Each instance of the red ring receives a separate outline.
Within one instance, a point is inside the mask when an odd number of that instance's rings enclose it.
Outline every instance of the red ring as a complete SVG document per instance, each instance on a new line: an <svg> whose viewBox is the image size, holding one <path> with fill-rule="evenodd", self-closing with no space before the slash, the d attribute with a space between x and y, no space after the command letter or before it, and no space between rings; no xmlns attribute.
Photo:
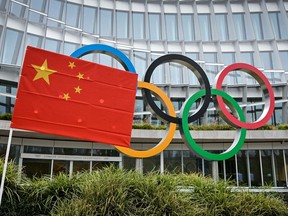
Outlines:
<svg viewBox="0 0 288 216"><path fill-rule="evenodd" d="M263 112L257 121L250 123L243 122L235 118L227 109L223 100L221 96L216 96L218 105L221 111L230 123L238 127L240 127L248 129L255 129L260 127L267 123L272 115L274 110L275 102L274 93L272 87L270 83L264 74L259 70L251 65L243 63L237 63L229 65L225 68L219 73L215 79L216 87L214 87L218 90L222 90L222 84L225 77L228 73L232 71L239 70L246 72L255 78L259 83L262 89L263 90L267 89L268 93L264 90L264 95L266 99L264 108ZM269 95L269 103L267 98Z"/></svg>

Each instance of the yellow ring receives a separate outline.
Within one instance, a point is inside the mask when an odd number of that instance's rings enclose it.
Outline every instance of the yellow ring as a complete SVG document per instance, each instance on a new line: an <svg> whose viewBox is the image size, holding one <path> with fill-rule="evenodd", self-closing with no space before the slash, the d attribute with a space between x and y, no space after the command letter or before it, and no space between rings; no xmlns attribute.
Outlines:
<svg viewBox="0 0 288 216"><path fill-rule="evenodd" d="M134 149L124 147L116 146L114 147L117 149L122 153L128 156L138 158L145 158L154 156L160 153L169 145L173 138L176 130L176 124L174 123L170 123L166 130L167 132L166 137L165 137L154 147L148 150L138 151L140 150L132 150ZM176 117L176 115L174 107L172 103L168 97L161 89L154 85L150 83L139 81L138 82L138 88L145 88L150 90L154 92L163 102L167 107L168 112L171 116Z"/></svg>

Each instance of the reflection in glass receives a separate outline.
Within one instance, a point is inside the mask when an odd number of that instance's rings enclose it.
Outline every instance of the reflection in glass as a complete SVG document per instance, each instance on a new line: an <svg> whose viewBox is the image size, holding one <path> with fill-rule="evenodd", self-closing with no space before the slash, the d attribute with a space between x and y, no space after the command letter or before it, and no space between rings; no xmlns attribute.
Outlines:
<svg viewBox="0 0 288 216"><path fill-rule="evenodd" d="M276 179L277 187L287 187L286 176L285 171L286 167L284 163L283 152L283 150L273 150L274 156L275 167L276 175Z"/></svg>
<svg viewBox="0 0 288 216"><path fill-rule="evenodd" d="M89 171L90 169L90 162L88 161L73 161L73 172L80 172Z"/></svg>
<svg viewBox="0 0 288 216"><path fill-rule="evenodd" d="M248 186L248 173L247 158L248 152L243 150L241 151L239 151L237 155L237 159L238 173L238 178L239 186Z"/></svg>
<svg viewBox="0 0 288 216"><path fill-rule="evenodd" d="M123 159L122 164L123 162L123 168L126 170L135 170L136 168L136 158L129 157L125 155L123 155Z"/></svg>
<svg viewBox="0 0 288 216"><path fill-rule="evenodd" d="M119 162L109 161L93 161L92 164L92 170L99 170L103 169L107 167L114 166L112 167L117 167L119 166Z"/></svg>
<svg viewBox="0 0 288 216"><path fill-rule="evenodd" d="M165 150L164 153L164 167L165 171L176 173L182 173L182 167L181 154L181 150Z"/></svg>
<svg viewBox="0 0 288 216"><path fill-rule="evenodd" d="M93 149L93 156L106 156L117 157L119 156L119 152L117 150L111 149Z"/></svg>
<svg viewBox="0 0 288 216"><path fill-rule="evenodd" d="M272 159L272 150L261 150L262 165L263 171L263 175L264 185L274 186L273 181L273 176Z"/></svg>
<svg viewBox="0 0 288 216"><path fill-rule="evenodd" d="M57 155L77 155L90 156L91 154L91 149L73 148L63 148L55 147L54 150L54 154Z"/></svg>
<svg viewBox="0 0 288 216"><path fill-rule="evenodd" d="M59 160L54 160L53 165L53 175L57 175L61 173L68 174L69 174L70 162L71 161Z"/></svg>
<svg viewBox="0 0 288 216"><path fill-rule="evenodd" d="M236 165L235 156L234 156L226 160L225 161L226 177L227 180L234 181L236 183L237 178L236 173ZM239 179L239 176L238 177Z"/></svg>
<svg viewBox="0 0 288 216"><path fill-rule="evenodd" d="M166 39L169 41L173 41L178 40L178 30L177 15L175 14L165 14L166 31Z"/></svg>
<svg viewBox="0 0 288 216"><path fill-rule="evenodd" d="M24 146L24 152L27 153L43 154L52 154L52 147L48 147L32 146Z"/></svg>
<svg viewBox="0 0 288 216"><path fill-rule="evenodd" d="M250 171L250 176L251 186L262 186L261 173L260 161L259 154L259 150L250 150L248 151L249 155L249 159Z"/></svg>
<svg viewBox="0 0 288 216"><path fill-rule="evenodd" d="M186 173L201 173L202 175L202 159L197 156L196 154L189 150L183 150L183 172Z"/></svg>
<svg viewBox="0 0 288 216"><path fill-rule="evenodd" d="M160 171L160 154L152 157L151 157L143 159L143 173L145 173L153 171Z"/></svg>
<svg viewBox="0 0 288 216"><path fill-rule="evenodd" d="M37 159L30 159L24 158L23 161L23 171L26 175L28 178L37 177L50 176L51 170L51 160Z"/></svg>

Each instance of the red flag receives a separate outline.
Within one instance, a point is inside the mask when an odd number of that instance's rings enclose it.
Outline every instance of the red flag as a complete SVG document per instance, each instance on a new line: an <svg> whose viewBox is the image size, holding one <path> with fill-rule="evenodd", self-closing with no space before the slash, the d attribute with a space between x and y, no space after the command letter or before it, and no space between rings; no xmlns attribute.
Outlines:
<svg viewBox="0 0 288 216"><path fill-rule="evenodd" d="M15 104L11 125L12 128L16 128L76 138L109 144L129 147L130 143L136 93L137 79L137 74L125 71L51 52L31 47L27 47Z"/></svg>

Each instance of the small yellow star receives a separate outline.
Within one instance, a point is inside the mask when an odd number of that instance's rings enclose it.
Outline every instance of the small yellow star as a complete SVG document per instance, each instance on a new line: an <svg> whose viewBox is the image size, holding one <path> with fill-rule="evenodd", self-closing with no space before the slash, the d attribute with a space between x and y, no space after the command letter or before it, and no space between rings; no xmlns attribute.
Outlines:
<svg viewBox="0 0 288 216"><path fill-rule="evenodd" d="M43 78L41 79L44 79L47 84L50 85L49 76L50 75L58 71L54 70L52 70L48 68L48 65L47 60L46 58L44 62L41 66L33 65L32 63L33 68L37 71L37 73L34 78L33 81Z"/></svg>
<svg viewBox="0 0 288 216"><path fill-rule="evenodd" d="M84 74L82 74L79 72L77 76L79 80L84 79Z"/></svg>
<svg viewBox="0 0 288 216"><path fill-rule="evenodd" d="M75 89L75 93L79 93L80 95L82 88L81 90L80 86L78 86L73 89Z"/></svg>
<svg viewBox="0 0 288 216"><path fill-rule="evenodd" d="M68 99L72 98L69 96L69 93L64 93L63 96L63 100L64 98L67 102L68 100Z"/></svg>
<svg viewBox="0 0 288 216"><path fill-rule="evenodd" d="M69 67L72 69L77 66L75 64L74 62L69 62L68 68Z"/></svg>

